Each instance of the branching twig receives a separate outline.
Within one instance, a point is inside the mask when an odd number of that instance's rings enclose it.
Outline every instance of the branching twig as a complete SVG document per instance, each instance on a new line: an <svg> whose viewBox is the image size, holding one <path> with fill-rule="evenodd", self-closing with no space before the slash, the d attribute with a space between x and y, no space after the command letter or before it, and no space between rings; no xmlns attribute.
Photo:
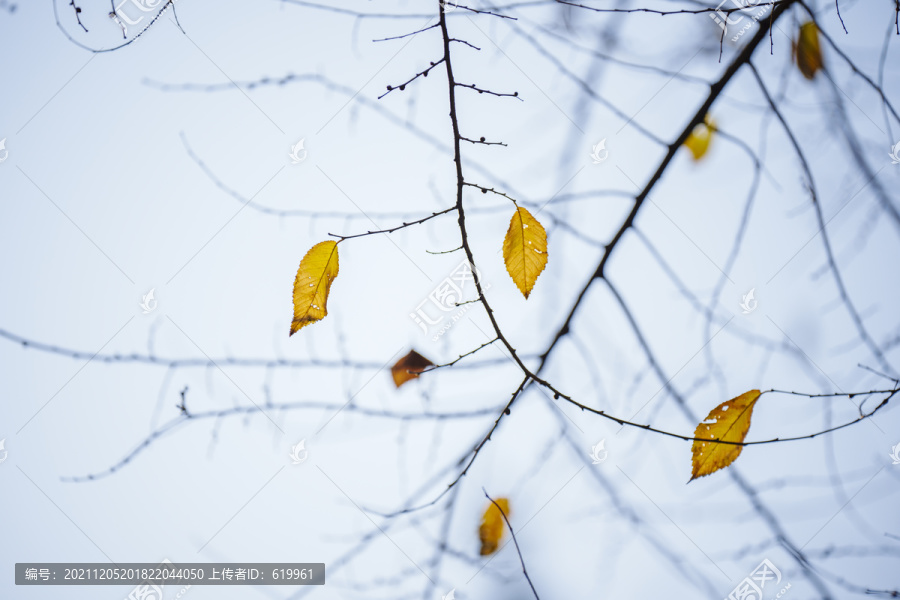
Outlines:
<svg viewBox="0 0 900 600"><path fill-rule="evenodd" d="M186 395L188 390L188 386L185 386L180 392L181 403L175 406L181 411L181 414L187 417L192 417L191 413L188 410L186 404Z"/></svg>
<svg viewBox="0 0 900 600"><path fill-rule="evenodd" d="M388 85L387 87L387 91L378 97L379 100L395 90L404 91L408 84L420 77L427 77L429 72L444 61L446 59L442 58L435 62L431 62L429 67L417 73L406 81L396 86Z"/></svg>
<svg viewBox="0 0 900 600"><path fill-rule="evenodd" d="M86 33L88 30L82 22L81 19L81 15L82 9L75 4L75 0L70 0L69 5L72 6L76 17L77 23Z"/></svg>
<svg viewBox="0 0 900 600"><path fill-rule="evenodd" d="M382 515L388 517L395 517L404 514L420 511L429 507L433 506L453 488L457 485L468 472L484 447L497 429L503 417L510 414L510 407L521 394L525 387L530 382L530 377L525 377L514 392L511 397L488 430L486 434L477 445L460 460L459 465L464 465L462 469L443 491L431 500L422 504L407 507L399 511Z"/></svg>
<svg viewBox="0 0 900 600"><path fill-rule="evenodd" d="M511 97L516 98L522 101L522 100L519 96L518 92L509 93L505 93L495 92L488 89L480 88L473 84L468 84L456 83L456 87L461 87L471 89L478 92L479 94L486 93L490 95L501 97Z"/></svg>
<svg viewBox="0 0 900 600"><path fill-rule="evenodd" d="M438 23L434 23L418 30L404 34L396 36L388 37L384 38L374 39L373 42L379 42L395 40L403 39L429 30L438 27Z"/></svg>
<svg viewBox="0 0 900 600"><path fill-rule="evenodd" d="M474 140L463 136L461 136L461 140L469 142L473 144L493 145L497 145L506 147L507 144L500 142L492 142L486 141L486 137L482 137L478 140Z"/></svg>
<svg viewBox="0 0 900 600"><path fill-rule="evenodd" d="M820 397L845 397L852 398L858 395L881 394L888 394L877 406L868 412L861 412L859 417L845 423L801 436L774 438L764 440L739 442L720 439L698 438L656 428L646 424L642 424L618 417L601 410L583 404L557 390L551 385L536 378L536 381L554 392L554 399L562 398L580 409L613 421L620 425L637 428L666 436L689 441L698 441L719 444L742 446L748 446L810 439L848 427L871 417L881 409L889 404L892 398L900 392L900 387L888 390L880 390L868 392L849 392L821 394L815 394L781 391L773 389L762 391L760 396L769 393L777 393L807 396L811 398Z"/></svg>
<svg viewBox="0 0 900 600"><path fill-rule="evenodd" d="M59 17L57 6L58 0L52 0L55 21L58 28L70 42L83 49L96 54L111 52L121 49L132 44L142 37L149 29L153 27L168 9L170 6L174 6L174 0L168 0L150 20L146 26L138 32L135 36L120 44L109 48L93 48L75 39L66 29L63 25ZM124 28L120 22L120 27L123 27L123 36L124 34ZM115 10L111 11L114 15Z"/></svg>
<svg viewBox="0 0 900 600"><path fill-rule="evenodd" d="M515 20L515 18L510 16L486 10L476 9L463 5L459 4L455 1L451 1L451 4L456 8L465 10L475 14L480 14L497 17L502 19ZM441 10L442 14L446 11Z"/></svg>
<svg viewBox="0 0 900 600"><path fill-rule="evenodd" d="M679 15L694 15L715 12L719 12L729 14L741 10L745 10L745 7L727 7L722 6L699 9L664 10L647 8L601 8L589 6L566 0L554 0L559 4L567 5L599 13L644 13L653 14L661 16ZM776 6L787 3L791 3L794 0L776 0L771 3Z"/></svg>
<svg viewBox="0 0 900 600"><path fill-rule="evenodd" d="M713 104L741 67L748 63L753 53L767 33L765 27L760 27L742 50L728 66L722 76L710 86L710 93L674 141L668 144L666 154L647 183L635 199L632 209L608 244L595 270L581 290L565 319L542 356L537 371L540 372L556 345L569 331L570 325L594 281L605 277L605 268L613 252L625 234L632 226L636 217L653 188L661 179L677 152L696 126L703 121ZM795 0L786 0L777 4L768 18L773 23Z"/></svg>
<svg viewBox="0 0 900 600"><path fill-rule="evenodd" d="M455 38L451 38L450 42L455 42L463 44L468 46L478 51L482 50L481 49L480 47L476 46L469 42L465 40Z"/></svg>
<svg viewBox="0 0 900 600"><path fill-rule="evenodd" d="M418 372L422 374L441 368L449 367L454 365L464 358L473 355L482 349L490 345L499 340L500 338L496 337L484 343L472 350L460 355L455 359L449 362L428 367Z"/></svg>
<svg viewBox="0 0 900 600"><path fill-rule="evenodd" d="M498 191L493 188L489 188L476 184L468 182L463 182L463 186L473 187L480 190L484 194L491 193L505 198L511 201L515 204L517 204L516 199L507 194L503 192ZM460 140L465 139L460 136Z"/></svg>
<svg viewBox="0 0 900 600"><path fill-rule="evenodd" d="M456 211L456 205L447 209L433 213L425 217L415 220L403 223L397 226L387 229L367 231L363 233L347 235L341 235L332 233L328 233L328 235L336 238L340 241L378 234L389 234L404 228L424 223L434 218Z"/></svg>

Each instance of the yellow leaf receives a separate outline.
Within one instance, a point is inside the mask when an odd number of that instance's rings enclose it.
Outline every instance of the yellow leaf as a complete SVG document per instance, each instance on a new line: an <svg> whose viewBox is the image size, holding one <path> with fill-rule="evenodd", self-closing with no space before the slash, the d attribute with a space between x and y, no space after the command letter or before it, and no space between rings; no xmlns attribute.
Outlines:
<svg viewBox="0 0 900 600"><path fill-rule="evenodd" d="M499 505L503 512L508 518L510 514L508 498L496 498L496 504L490 503L483 516L479 531L479 536L481 543L480 555L485 556L489 555L496 551L503 534L505 523L503 516L496 506Z"/></svg>
<svg viewBox="0 0 900 600"><path fill-rule="evenodd" d="M704 421L699 424L694 433L694 438L704 438L735 442L743 442L750 427L752 411L761 394L760 390L751 390L718 406L711 411ZM691 480L708 475L728 466L741 454L743 446L734 444L723 444L694 440L692 447L692 475Z"/></svg>
<svg viewBox="0 0 900 600"><path fill-rule="evenodd" d="M702 123L696 125L684 143L684 144L690 151L694 160L699 161L706 153L709 147L713 134L716 130L716 125L712 118L707 115Z"/></svg>
<svg viewBox="0 0 900 600"><path fill-rule="evenodd" d="M823 66L823 60L819 43L818 29L814 22L808 21L800 26L798 38L792 45L794 56L798 67L801 72L807 79L812 80L816 74Z"/></svg>
<svg viewBox="0 0 900 600"><path fill-rule="evenodd" d="M304 326L319 321L327 315L326 307L328 296L332 282L337 277L339 268L337 242L328 240L317 244L308 251L301 261L295 279L293 293L293 301L294 313L290 329L291 336Z"/></svg>
<svg viewBox="0 0 900 600"><path fill-rule="evenodd" d="M425 368L435 365L431 361L414 350L412 350L391 367L391 373L396 387L398 388L406 382L419 377Z"/></svg>
<svg viewBox="0 0 900 600"><path fill-rule="evenodd" d="M503 245L503 257L508 272L516 285L527 300L538 277L546 266L548 258L546 230L525 208L518 207L512 218Z"/></svg>

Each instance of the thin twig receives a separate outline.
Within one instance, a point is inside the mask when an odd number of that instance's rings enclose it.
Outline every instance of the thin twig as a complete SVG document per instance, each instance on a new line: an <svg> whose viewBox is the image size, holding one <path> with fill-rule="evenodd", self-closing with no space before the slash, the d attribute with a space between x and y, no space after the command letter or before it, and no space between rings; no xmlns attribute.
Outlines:
<svg viewBox="0 0 900 600"><path fill-rule="evenodd" d="M375 39L371 41L375 42L379 42L395 40L403 39L429 30L438 27L438 23L436 23L418 30L404 34L390 37Z"/></svg>
<svg viewBox="0 0 900 600"><path fill-rule="evenodd" d="M473 187L482 191L483 194L491 193L505 198L511 201L515 204L517 204L516 199L507 194L503 192L498 191L493 188L489 188L476 184L468 182L463 182L463 186ZM462 136L460 136L459 140L463 140Z"/></svg>
<svg viewBox="0 0 900 600"><path fill-rule="evenodd" d="M839 0L835 0L835 4L836 12L845 34L849 33L842 18L840 11L839 2Z"/></svg>
<svg viewBox="0 0 900 600"><path fill-rule="evenodd" d="M451 38L450 42L454 42L461 43L470 47L480 52L481 48L476 46L469 42L465 40L455 38Z"/></svg>
<svg viewBox="0 0 900 600"><path fill-rule="evenodd" d="M406 81L398 85L387 85L387 91L378 97L379 100L383 98L395 90L404 91L408 84L420 77L427 77L429 72L445 60L442 58L435 62L431 62L429 67L417 73Z"/></svg>
<svg viewBox="0 0 900 600"><path fill-rule="evenodd" d="M480 94L485 93L499 97L511 97L516 98L522 101L517 91L512 93L505 93L495 92L488 89L481 88L473 84L468 84L456 83L456 87L461 87L471 89L478 92Z"/></svg>
<svg viewBox="0 0 900 600"><path fill-rule="evenodd" d="M501 142L494 142L486 141L486 137L481 137L480 139L476 140L471 139L463 136L461 136L461 140L469 142L473 144L493 145L497 145L506 147L508 144Z"/></svg>
<svg viewBox="0 0 900 600"><path fill-rule="evenodd" d="M82 22L81 19L81 15L82 9L75 4L75 0L70 0L69 5L72 6L75 14L78 25L86 32L88 32L88 30Z"/></svg>
<svg viewBox="0 0 900 600"><path fill-rule="evenodd" d="M527 571L522 554L513 529L506 514L496 501L490 497L484 488L482 487L485 496L500 512L509 530L517 551L524 575L536 599L539 600L539 596Z"/></svg>
<svg viewBox="0 0 900 600"><path fill-rule="evenodd" d="M367 231L363 233L347 235L342 235L331 233L327 235L337 238L341 241L372 235L381 234L389 234L404 228L424 223L434 218L447 214L456 210L456 205L444 210L436 212L422 218L408 222L404 222L397 226L387 229Z"/></svg>
<svg viewBox="0 0 900 600"><path fill-rule="evenodd" d="M109 48L95 48L88 46L77 40L69 33L63 25L59 17L57 6L58 0L52 0L55 21L58 28L69 41L79 47L95 54L111 52L118 50L132 44L142 37L148 30L154 26L171 5L173 6L175 0L168 0L150 20L146 26L138 32L135 36L120 44Z"/></svg>
<svg viewBox="0 0 900 600"><path fill-rule="evenodd" d="M418 373L423 374L438 369L452 366L464 358L472 355L499 340L500 338L496 337L470 351L460 355L455 359L449 362L428 367ZM460 304L457 304L458 307Z"/></svg>
<svg viewBox="0 0 900 600"><path fill-rule="evenodd" d="M565 0L554 0L559 4L576 7L599 13L647 13L661 16L680 15L694 15L715 12L719 12L729 14L741 10L745 10L745 7L732 7L726 8L722 6L699 9L684 9L667 11L658 9L642 8L625 9L623 8L599 8L585 5ZM790 3L794 0L776 0L773 4L777 6L781 4Z"/></svg>

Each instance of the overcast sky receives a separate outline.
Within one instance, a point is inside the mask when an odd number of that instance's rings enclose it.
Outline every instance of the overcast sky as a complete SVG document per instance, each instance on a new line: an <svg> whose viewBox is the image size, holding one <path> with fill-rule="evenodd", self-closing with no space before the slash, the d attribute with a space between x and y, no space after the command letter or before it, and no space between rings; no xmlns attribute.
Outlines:
<svg viewBox="0 0 900 600"><path fill-rule="evenodd" d="M459 472L456 461L482 439L522 377L499 344L397 390L387 368L412 348L439 364L495 337L483 309L472 304L445 333L423 332L409 316L460 263L459 235L454 213L392 234L345 240L325 319L288 338L293 278L306 250L333 235L386 229L452 206L456 193L444 68L377 99L443 56L439 29L383 42L437 22L433 2L343 2L340 7L401 18L360 18L295 2L177 2L178 27L170 10L137 41L114 52L90 53L122 41L107 2L83 0L80 27L66 1L46 2L0 3L0 136L8 153L0 166L1 365L0 435L7 454L0 466L0 597L125 599L129 587L14 587L15 562L325 562L328 585L303 592L324 599L432 597L521 599L531 595L512 544L488 561L478 556L478 524L489 495L508 498L527 568L542 598L724 597L765 558L780 569L792 599L816 597L808 581L727 472L690 483L690 444L594 417L531 386L456 489L447 539L452 552L437 570L432 562L443 524L443 501L413 517L386 520L378 514L433 500ZM860 338L830 270L800 164L747 69L735 78L710 111L723 131L700 162L681 149L606 268L659 362L664 380L653 371L625 314L605 284L596 282L542 375L582 403L627 419L690 436L696 426L663 387L668 380L698 420L720 403L753 388L819 393L881 390L893 384L858 365L887 370ZM719 29L708 15L603 14L539 4L506 10L516 22L458 9L447 15L451 34L480 48L452 45L457 80L518 97L498 97L458 88L462 134L508 146L463 145L466 180L505 192L530 207L549 232L549 263L526 302L507 274L500 249L514 207L502 196L465 191L470 241L500 326L532 368L559 328L635 198L719 75L758 26L744 12L748 33L719 52ZM881 206L878 188L896 207L900 168L888 155L900 128L886 123L882 101L822 42L836 93L822 74L808 82L791 63L791 38L804 15L797 9L784 16L753 58L811 163L827 233L853 303L895 377L900 368L897 345L898 227ZM814 440L746 447L735 466L795 545L817 553L832 546L883 549L874 555L819 561L836 575L875 589L898 589L899 471L889 454L900 441L899 412L890 405L870 420ZM806 435L857 418L859 398L810 399L771 393L756 407L748 440ZM829 3L820 2L822 29L875 81L886 31L894 25L891 3L840 3L847 35ZM186 598L287 598L292 592L276 587L193 587ZM898 104L900 53L895 35L884 56L883 91ZM468 418L399 421L358 413L359 409L415 414L476 411ZM245 414L177 422L183 389L191 413L245 407ZM872 173L859 169L840 125L843 110ZM129 39L155 14L124 3ZM748 202L752 202L737 259L728 259ZM329 569L366 536L373 540L348 563ZM609 457L592 465L590 449L602 439ZM599 59L576 48L596 51L655 70ZM291 448L303 439L308 457L292 465ZM597 165L590 152L603 139L609 156ZM123 464L125 458L161 427L165 432ZM562 69L590 82L593 100ZM749 148L765 163L757 184ZM752 289L756 305L745 313L740 303ZM258 366L280 358L298 365ZM709 324L696 302L715 314Z"/></svg>

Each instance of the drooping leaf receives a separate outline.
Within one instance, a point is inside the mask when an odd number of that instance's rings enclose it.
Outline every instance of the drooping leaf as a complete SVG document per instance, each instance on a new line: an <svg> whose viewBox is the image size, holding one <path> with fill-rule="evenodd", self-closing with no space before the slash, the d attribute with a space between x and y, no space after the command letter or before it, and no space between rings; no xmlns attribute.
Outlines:
<svg viewBox="0 0 900 600"><path fill-rule="evenodd" d="M510 514L509 507L509 501L505 498L496 498L496 504L490 503L483 516L479 531L479 536L481 544L480 555L485 556L489 555L496 551L503 534L505 523L503 516L497 506L499 505L503 512L508 518Z"/></svg>
<svg viewBox="0 0 900 600"><path fill-rule="evenodd" d="M698 425L694 433L694 437L736 442L743 442L750 427L752 411L761 394L760 390L751 390L718 406L711 411L704 421ZM711 474L730 465L741 453L743 446L735 444L727 444L699 441L695 440L692 445L692 475L691 480Z"/></svg>
<svg viewBox="0 0 900 600"><path fill-rule="evenodd" d="M503 257L508 272L516 285L527 300L538 277L546 266L548 258L547 249L547 238L545 229L525 208L517 207L516 211L511 219L508 231L503 243Z"/></svg>
<svg viewBox="0 0 900 600"><path fill-rule="evenodd" d="M317 244L308 251L301 261L295 279L293 291L293 300L294 314L290 329L291 336L304 326L319 321L327 315L327 299L333 280L337 277L339 268L337 242L329 240Z"/></svg>
<svg viewBox="0 0 900 600"><path fill-rule="evenodd" d="M396 387L398 388L406 382L416 378L428 367L435 364L414 350L411 350L409 353L397 361L391 368L391 373Z"/></svg>
<svg viewBox="0 0 900 600"><path fill-rule="evenodd" d="M812 80L816 74L823 66L823 59L819 42L818 29L814 22L809 21L802 24L799 30L798 39L792 44L793 52L798 68L806 79Z"/></svg>
<svg viewBox="0 0 900 600"><path fill-rule="evenodd" d="M708 150L714 133L716 130L716 123L708 114L702 123L696 125L684 143L684 144L690 151L694 160L698 161L704 157Z"/></svg>

